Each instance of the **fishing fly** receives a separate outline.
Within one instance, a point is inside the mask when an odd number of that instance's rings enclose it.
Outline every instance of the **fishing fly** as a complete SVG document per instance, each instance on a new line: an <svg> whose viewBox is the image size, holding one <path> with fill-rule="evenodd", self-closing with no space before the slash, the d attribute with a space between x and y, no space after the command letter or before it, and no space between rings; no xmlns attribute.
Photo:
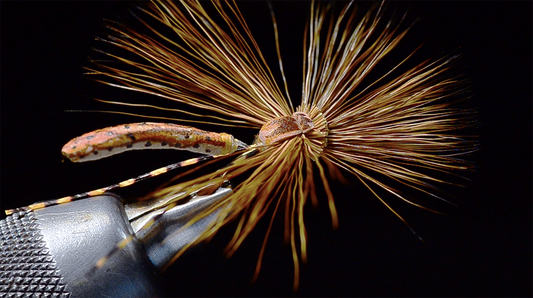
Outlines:
<svg viewBox="0 0 533 298"><path fill-rule="evenodd" d="M226 249L227 255L232 255L266 214L272 216L256 264L254 279L258 277L267 240L277 213L284 217L285 237L290 246L294 268L294 290L299 285L299 264L307 260L307 235L304 219L304 205L318 202L317 187L324 189L333 227L338 227L337 213L329 179L349 175L359 181L402 221L408 224L386 201L377 189L414 206L436 212L412 200L392 185L399 183L423 194L445 201L436 185L453 184L431 173L451 175L456 171L470 170L474 166L460 157L476 150L475 136L461 135L461 129L475 125L475 112L458 107L457 102L466 97L465 78L451 71L458 56L450 56L424 61L405 71L400 69L416 50L399 61L384 74L371 82L366 80L379 63L401 43L411 27L400 30L401 21L384 20L385 4L376 4L361 16L350 1L335 14L332 3L311 3L303 41L303 81L300 101L291 100L281 58L277 24L272 7L270 7L276 50L283 87L279 87L274 76L236 3L214 0L209 3L183 0L178 2L152 2L139 9L144 16L135 16L150 34L141 33L122 23L109 22L105 25L113 34L99 40L122 52L99 51L115 62L97 61L88 71L99 81L111 86L144 93L209 112L202 116L186 110L116 101L107 103L183 112L201 123L216 127L242 127L252 129L258 134L254 142L247 144L228 134L211 132L176 124L145 122L115 126L91 132L74 139L63 148L63 154L74 162L94 160L129 150L150 149L174 149L194 151L205 156L172 165L106 188L28 207L34 209L98 194L185 166L216 158L231 158L229 165L189 181L171 184L151 192L147 197L164 200L179 191L193 192L212 184L238 180L233 193L192 220L199 220L224 205L213 228L206 230L195 243L213 236L222 225L237 220L236 230ZM163 34L158 26L168 29L171 34ZM175 118L173 122L184 123L182 119Z"/></svg>

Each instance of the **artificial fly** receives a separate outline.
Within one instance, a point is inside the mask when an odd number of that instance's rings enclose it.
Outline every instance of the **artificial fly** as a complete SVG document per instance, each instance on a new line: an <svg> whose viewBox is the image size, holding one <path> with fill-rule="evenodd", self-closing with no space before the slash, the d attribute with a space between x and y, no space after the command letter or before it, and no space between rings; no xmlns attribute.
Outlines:
<svg viewBox="0 0 533 298"><path fill-rule="evenodd" d="M171 101L218 114L201 116L182 110L204 124L248 127L255 130L258 136L252 144L246 144L227 134L202 131L191 127L157 123L137 123L98 130L75 139L64 147L63 154L73 161L96 159L126 150L158 148L184 149L208 155L195 159L194 164L212 157L233 158L230 164L210 174L159 189L147 195L152 199L165 199L179 191L194 191L226 180L239 181L231 195L196 218L200 219L221 206L232 206L219 213L219 220L198 239L197 243L212 236L225 223L236 220L238 225L225 253L232 255L263 217L270 211L271 219L259 256L254 278L259 274L265 246L276 214L282 214L285 220L285 238L290 244L294 267L294 290L299 286L299 263L307 260L307 238L303 210L309 199L314 205L319 200L314 189L320 185L325 190L333 227L338 225L337 213L328 178L341 176L341 170L358 179L389 209L400 219L407 224L376 192L376 188L407 203L428 210L432 210L410 200L383 179L397 182L425 194L442 200L435 184L450 183L430 174L436 172L448 174L472 169L474 165L458 157L477 150L475 136L459 135L459 129L476 126L475 111L456 107L457 98L464 99L466 79L451 72L456 56L425 61L397 75L400 67L412 54L391 67L389 72L370 83L364 80L383 59L400 44L409 29L401 30L394 20L383 20L384 5L375 5L359 19L351 1L336 14L332 13L332 4L312 3L304 38L303 80L301 98L296 106L290 99L281 59L276 19L271 8L277 54L285 91L281 91L259 47L235 2L212 0L217 16L212 16L205 10L206 2L193 1L163 2L155 1L140 9L145 16L138 19L151 34L141 33L123 24L110 22L106 26L113 32L111 37L99 39L129 55L100 51L116 63L97 62L89 71L99 81L112 86L154 95ZM150 177L193 163L188 162L145 175ZM170 29L171 35L162 34L148 20ZM130 179L120 187L130 185L141 179ZM95 195L111 189L106 188L85 196ZM72 201L72 196L62 202Z"/></svg>

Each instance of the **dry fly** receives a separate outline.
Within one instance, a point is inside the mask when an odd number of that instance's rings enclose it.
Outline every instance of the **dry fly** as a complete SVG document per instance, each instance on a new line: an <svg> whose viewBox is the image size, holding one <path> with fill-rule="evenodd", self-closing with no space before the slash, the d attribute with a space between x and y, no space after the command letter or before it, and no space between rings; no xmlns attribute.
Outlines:
<svg viewBox="0 0 533 298"><path fill-rule="evenodd" d="M308 199L315 205L318 200L315 190L318 185L325 190L333 227L338 226L337 213L328 178L342 178L342 172L354 176L403 222L403 218L388 205L375 189L382 189L390 196L426 210L432 210L414 202L384 180L402 184L443 201L435 184L452 184L433 174L472 169L473 165L459 157L476 150L475 137L458 134L460 129L475 125L474 111L459 108L456 103L465 97L465 78L451 73L456 55L425 61L408 70L397 73L414 52L392 66L389 71L371 82L364 81L374 68L401 42L410 28L399 30L401 21L384 20L384 4L376 4L360 17L350 1L335 14L331 4L312 3L304 37L303 81L299 103L295 105L289 96L281 58L276 19L271 8L275 42L283 86L279 87L259 47L235 2L213 1L214 15L209 15L200 1L153 2L140 9L145 16L136 18L150 33L144 34L121 23L108 22L107 27L114 33L101 41L125 51L125 56L102 51L113 63L98 61L88 70L104 84L153 95L219 115L200 115L189 111L124 102L109 103L182 112L196 118L195 122L216 126L245 127L257 131L256 141L248 145L227 134L202 131L192 127L160 123L138 123L116 126L89 133L73 140L63 148L63 154L73 161L97 159L126 150L154 148L183 149L205 154L205 157L179 163L115 185L123 187L172 169L216 157L235 157L229 165L214 172L186 182L170 184L149 194L149 198L166 199L181 191L193 192L203 187L228 180L237 182L233 194L198 216L193 222L220 208L220 216L196 243L214 235L225 223L236 220L237 228L226 250L228 256L233 254L265 214L272 216L259 255L254 277L259 273L266 243L276 214L284 217L285 235L292 251L294 270L294 290L299 286L299 263L307 260L306 246L307 236L303 211ZM111 187L52 202L56 204L87 196L100 194ZM173 33L165 34L149 23L149 19ZM44 207L47 203L34 204L33 209Z"/></svg>

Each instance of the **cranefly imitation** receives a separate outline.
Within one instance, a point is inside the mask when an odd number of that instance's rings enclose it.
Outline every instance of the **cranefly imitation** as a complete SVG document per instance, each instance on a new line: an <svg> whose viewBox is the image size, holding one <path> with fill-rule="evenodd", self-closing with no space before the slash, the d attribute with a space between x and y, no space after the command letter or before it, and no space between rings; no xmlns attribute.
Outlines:
<svg viewBox="0 0 533 298"><path fill-rule="evenodd" d="M371 81L367 77L401 42L410 29L396 20L384 19L384 4L376 4L366 12L357 11L354 3L310 3L310 13L302 41L304 50L300 99L291 100L280 54L284 45L278 42L277 24L272 9L273 33L260 39L272 38L280 61L276 71L271 70L236 3L223 1L179 1L173 2L152 2L141 8L137 19L144 28L142 32L120 23L108 22L107 26L112 32L109 37L99 39L117 50L101 51L111 63L97 61L88 71L97 80L112 86L154 95L173 102L179 107L189 106L209 112L202 116L186 110L179 110L202 123L217 126L252 128L257 134L255 142L247 144L228 134L208 132L187 126L158 123L136 123L106 128L76 138L64 147L63 154L73 161L97 159L127 150L165 148L186 150L221 158L231 158L230 164L211 173L189 181L168 185L149 194L150 198L165 198L181 191L192 192L211 184L221 183L226 180L239 181L234 187L234 193L194 219L198 220L217 209L223 210L218 219L197 241L210 237L224 224L235 219L239 223L227 249L228 256L233 254L265 214L271 217L256 267L255 278L259 273L264 250L276 213L284 216L285 236L292 251L294 267L294 289L299 285L299 263L307 260L306 246L307 236L303 212L305 204L319 202L315 190L319 186L325 192L334 228L338 225L337 214L328 179L342 175L360 181L388 208L403 221L379 193L384 193L418 207L431 210L413 201L393 186L401 184L413 190L412 196L428 196L445 201L438 189L438 184L453 184L442 178L474 167L459 157L476 150L475 137L464 134L463 129L475 125L475 113L456 104L467 96L465 90L466 79L451 70L457 56L448 56L421 62L406 71L403 66L415 59L415 53L402 57ZM273 73L280 73L283 86L279 88ZM145 176L155 176L174 168L168 167ZM141 179L133 179L117 187L129 185ZM121 105L140 105L126 102L110 102ZM106 188L86 195L96 195L111 188Z"/></svg>

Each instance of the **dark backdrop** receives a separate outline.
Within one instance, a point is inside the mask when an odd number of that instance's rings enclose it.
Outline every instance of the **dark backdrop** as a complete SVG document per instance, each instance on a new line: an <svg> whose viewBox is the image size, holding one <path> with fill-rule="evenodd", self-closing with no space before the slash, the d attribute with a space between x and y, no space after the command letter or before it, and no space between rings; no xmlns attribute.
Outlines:
<svg viewBox="0 0 533 298"><path fill-rule="evenodd" d="M394 204L426 242L420 241L363 186L358 183L347 186L333 183L340 220L340 229L332 231L326 203L322 201L319 209L309 208L306 216L309 238L309 263L301 267L301 284L298 296L531 296L531 152L531 69L532 35L531 2L393 2L389 5L401 12L408 10L407 21L422 18L401 48L426 43L415 61L459 51L465 55L458 65L472 80L473 97L469 103L479 110L481 150L469 158L477 162L478 172L467 174L466 188L448 190L465 203L456 208L442 207L447 216L435 215L400 204ZM24 206L35 201L53 199L107 185L195 155L178 152L137 152L85 164L62 163L60 148L71 138L94 129L139 120L128 116L91 113L68 113L63 110L116 109L93 101L91 96L114 100L139 95L105 86L85 79L82 67L89 66L88 57L94 55L90 48L98 45L93 38L105 31L101 26L103 18L116 19L127 14L128 4L124 2L1 2L1 191L2 209ZM211 242L191 251L173 265L162 277L168 296L292 295L292 267L289 247L281 244L281 232L273 233L267 247L262 274L254 285L250 283L266 224L262 223L231 259L226 259L221 252L232 234L232 227L224 228ZM294 98L298 98L301 78L301 35L307 12L307 2L273 2L280 30L282 51ZM243 10L276 74L277 70L269 12L266 3L243 3ZM119 192L125 199L144 193L167 179L163 177ZM254 132L227 129L246 142L251 142ZM282 220L275 224L276 231L282 231Z"/></svg>

